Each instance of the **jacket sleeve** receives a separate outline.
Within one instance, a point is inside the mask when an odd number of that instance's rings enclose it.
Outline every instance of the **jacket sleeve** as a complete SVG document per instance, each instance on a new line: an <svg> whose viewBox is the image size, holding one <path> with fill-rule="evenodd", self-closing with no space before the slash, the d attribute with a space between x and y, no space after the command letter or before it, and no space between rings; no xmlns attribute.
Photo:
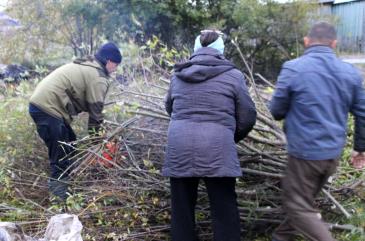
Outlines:
<svg viewBox="0 0 365 241"><path fill-rule="evenodd" d="M353 102L351 108L351 113L353 114L354 118L354 150L360 152L364 152L365 150L365 93L362 82L362 79L359 73L357 76L357 84L354 89L354 93Z"/></svg>
<svg viewBox="0 0 365 241"><path fill-rule="evenodd" d="M86 99L88 110L89 115L88 126L89 132L94 133L92 132L97 132L104 118L102 113L104 105L104 101L108 90L109 85L106 78L100 78L100 79L87 85L86 92Z"/></svg>
<svg viewBox="0 0 365 241"><path fill-rule="evenodd" d="M277 81L275 90L271 100L269 108L271 113L275 120L280 120L284 119L290 107L290 84L293 78L295 78L296 74L295 72L287 68L285 68L285 63L280 73Z"/></svg>
<svg viewBox="0 0 365 241"><path fill-rule="evenodd" d="M242 74L239 80L239 85L237 88L237 92L235 102L236 129L234 137L234 140L236 143L245 138L252 129L255 124L256 120L256 109L254 103L249 95L244 79Z"/></svg>
<svg viewBox="0 0 365 241"><path fill-rule="evenodd" d="M171 116L173 103L172 96L172 82L173 80L171 79L170 85L164 101L165 103L165 109L169 116Z"/></svg>

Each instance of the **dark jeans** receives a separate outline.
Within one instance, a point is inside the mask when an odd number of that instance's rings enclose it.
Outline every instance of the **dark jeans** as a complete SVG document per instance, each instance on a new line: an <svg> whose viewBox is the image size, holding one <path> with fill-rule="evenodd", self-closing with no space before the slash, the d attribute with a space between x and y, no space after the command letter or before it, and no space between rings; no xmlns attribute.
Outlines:
<svg viewBox="0 0 365 241"><path fill-rule="evenodd" d="M37 127L37 130L39 135L45 143L48 149L48 153L50 164L50 182L60 179L67 180L68 175L70 171L69 168L71 164L71 160L65 157L72 152L72 148L68 146L59 144L59 142L70 142L76 140L76 136L74 132L70 126L64 121L48 114L31 104L30 103L29 112ZM55 195L60 196L56 192Z"/></svg>
<svg viewBox="0 0 365 241"><path fill-rule="evenodd" d="M315 209L314 204L315 198L321 190L329 178L336 170L339 161L335 159L316 161L311 161L298 159L294 157L289 156L286 172L284 178L282 179L283 199L283 207L287 216L283 222L275 231L273 235L274 239L281 241L294 241L297 234L301 234L309 240L314 241L334 241L325 223L320 218L319 211Z"/></svg>
<svg viewBox="0 0 365 241"><path fill-rule="evenodd" d="M171 218L171 233L173 241L194 241L199 240L195 231L195 207L197 199L197 191L200 178L204 180L207 190L210 203L210 207L212 219L214 239L216 241L240 241L240 222L238 209L236 200L237 196L235 190L235 178L231 177L223 177L211 178L207 177L203 178L195 177L189 178L170 178L171 192L171 205L172 209Z"/></svg>

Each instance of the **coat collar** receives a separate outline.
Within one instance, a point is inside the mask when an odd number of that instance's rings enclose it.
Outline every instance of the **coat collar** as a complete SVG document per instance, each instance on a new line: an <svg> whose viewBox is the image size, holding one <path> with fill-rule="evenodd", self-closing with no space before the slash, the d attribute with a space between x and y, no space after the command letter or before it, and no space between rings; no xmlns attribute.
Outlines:
<svg viewBox="0 0 365 241"><path fill-rule="evenodd" d="M102 63L92 56L87 56L84 58L79 58L74 60L73 63L86 66L92 67L97 69L102 72L105 76L106 77L110 77L110 76L106 68Z"/></svg>
<svg viewBox="0 0 365 241"><path fill-rule="evenodd" d="M334 50L330 47L326 45L315 45L308 47L304 52L304 54L315 53L324 53L335 54Z"/></svg>
<svg viewBox="0 0 365 241"><path fill-rule="evenodd" d="M190 59L194 58L195 56L204 55L208 55L213 56L220 59L225 59L224 55L222 54L217 50L213 48L209 47L202 47L197 50L191 55Z"/></svg>

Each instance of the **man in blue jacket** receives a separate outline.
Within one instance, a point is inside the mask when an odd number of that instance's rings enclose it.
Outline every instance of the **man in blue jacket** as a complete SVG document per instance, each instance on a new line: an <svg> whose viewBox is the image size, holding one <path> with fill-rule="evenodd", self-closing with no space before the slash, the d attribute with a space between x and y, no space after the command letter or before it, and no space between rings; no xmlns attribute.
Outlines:
<svg viewBox="0 0 365 241"><path fill-rule="evenodd" d="M315 23L304 40L305 51L302 57L284 63L276 85L276 89L270 107L270 111L276 120L285 119L284 128L287 137L288 165L282 182L283 196L283 203L287 216L283 223L277 228L273 235L273 241L293 241L295 234L300 233L310 240L315 241L334 241L327 227L321 220L319 212L314 208L314 199L329 178L336 170L340 156L346 140L348 113L352 113L355 121L354 151L351 163L359 169L364 165L365 137L365 93L363 88L361 76L353 66L343 62L336 57L334 50L336 46L336 33L333 26L325 22Z"/></svg>

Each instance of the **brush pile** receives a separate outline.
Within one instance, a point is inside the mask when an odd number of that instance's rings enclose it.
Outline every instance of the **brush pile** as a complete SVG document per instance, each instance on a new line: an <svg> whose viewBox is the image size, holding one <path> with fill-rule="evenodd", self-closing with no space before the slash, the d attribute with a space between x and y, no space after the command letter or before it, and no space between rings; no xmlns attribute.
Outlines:
<svg viewBox="0 0 365 241"><path fill-rule="evenodd" d="M169 180L161 176L160 171L163 164L169 118L164 109L164 97L169 85L170 73L157 64L151 59L148 66L142 61L132 69L125 71L128 85L115 85L106 108L108 117L102 134L98 136L88 136L73 143L63 143L75 147L74 160L70 181L74 195L67 200L68 211L78 215L85 228L84 240L166 240L168 236L170 212L169 201ZM237 144L242 171L244 176L238 180L236 188L243 231L249 240L268 231L283 219L280 196L280 179L285 168L286 161L285 138L280 123L273 120L268 110L267 105L273 85L258 74L254 74L242 55L242 59L247 67L245 72L250 93L256 104L258 115L254 129L245 140ZM47 175L39 175L25 170L24 166L17 169L13 166L8 168L14 175L13 182L20 196L32 206L32 219L24 220L23 224L36 235L41 233L48 217L60 211L57 205L50 206L46 197ZM201 240L212 240L209 217L209 205L203 184L199 189L199 196L196 210L198 231ZM330 193L340 194L349 191L347 186L335 188L328 185L326 194L318 199L319 207L330 216L349 215ZM7 210L12 207L5 206L1 209Z"/></svg>

